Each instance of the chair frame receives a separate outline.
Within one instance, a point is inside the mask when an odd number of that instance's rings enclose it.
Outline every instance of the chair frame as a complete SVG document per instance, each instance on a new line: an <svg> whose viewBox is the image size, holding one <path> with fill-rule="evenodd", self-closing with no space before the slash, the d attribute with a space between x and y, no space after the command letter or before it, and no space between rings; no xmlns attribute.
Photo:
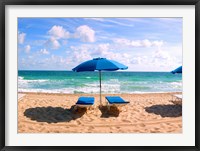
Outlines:
<svg viewBox="0 0 200 151"><path fill-rule="evenodd" d="M107 100L107 107L109 111L111 106L121 107L126 105L130 103L131 102L123 103L119 104L121 103L111 103L113 104L109 103L109 102L106 97L105 100Z"/></svg>
<svg viewBox="0 0 200 151"><path fill-rule="evenodd" d="M177 105L183 104L182 103L182 94L175 94L171 96L173 97L172 98L171 102Z"/></svg>

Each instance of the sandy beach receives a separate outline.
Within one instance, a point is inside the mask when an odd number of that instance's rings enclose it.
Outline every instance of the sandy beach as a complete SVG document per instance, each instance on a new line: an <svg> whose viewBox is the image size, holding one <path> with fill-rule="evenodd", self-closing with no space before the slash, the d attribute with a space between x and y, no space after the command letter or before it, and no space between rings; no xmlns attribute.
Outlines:
<svg viewBox="0 0 200 151"><path fill-rule="evenodd" d="M99 94L86 95L88 94L59 94L37 93L19 93L20 99L18 99L18 133L182 133L182 106L171 103L173 93L163 93L129 94L119 94L123 99L130 102L129 104L120 108L112 107L108 111L106 104L105 96L112 96L108 94L102 94L103 101L102 99L103 106L99 106ZM95 96L95 104L92 108L88 109L82 109L74 110L74 106L80 96Z"/></svg>

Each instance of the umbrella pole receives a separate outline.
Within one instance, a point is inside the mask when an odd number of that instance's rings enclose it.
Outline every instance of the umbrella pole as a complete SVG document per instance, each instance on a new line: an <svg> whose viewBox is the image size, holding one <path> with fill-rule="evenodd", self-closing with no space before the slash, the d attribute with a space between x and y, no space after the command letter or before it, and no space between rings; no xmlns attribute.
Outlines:
<svg viewBox="0 0 200 151"><path fill-rule="evenodd" d="M102 105L101 98L101 70L99 70L99 74L100 86L100 105Z"/></svg>

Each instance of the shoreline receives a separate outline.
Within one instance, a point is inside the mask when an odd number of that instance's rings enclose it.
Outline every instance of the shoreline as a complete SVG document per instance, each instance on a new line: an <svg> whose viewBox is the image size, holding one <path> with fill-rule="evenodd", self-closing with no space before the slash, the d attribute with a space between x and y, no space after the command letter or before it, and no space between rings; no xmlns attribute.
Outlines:
<svg viewBox="0 0 200 151"><path fill-rule="evenodd" d="M97 93L68 93L52 92L18 92L18 94L51 94L66 95L100 95ZM178 94L182 93L181 91L178 91L174 92L141 92L125 93L102 93L102 95L116 95L125 94L129 95L130 94Z"/></svg>

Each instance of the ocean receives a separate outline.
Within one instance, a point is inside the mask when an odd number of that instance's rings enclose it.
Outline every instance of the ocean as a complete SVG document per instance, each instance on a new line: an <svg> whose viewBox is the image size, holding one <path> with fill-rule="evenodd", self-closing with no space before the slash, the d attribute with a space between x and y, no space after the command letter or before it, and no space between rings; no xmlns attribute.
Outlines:
<svg viewBox="0 0 200 151"><path fill-rule="evenodd" d="M99 94L99 72L84 72L62 71L18 71L18 92L36 92L59 93L70 93L74 94L76 93ZM173 74L169 72L129 72L113 71L111 72L102 72L102 93L109 93L113 94L120 93L141 93L174 92L182 92L182 74Z"/></svg>

